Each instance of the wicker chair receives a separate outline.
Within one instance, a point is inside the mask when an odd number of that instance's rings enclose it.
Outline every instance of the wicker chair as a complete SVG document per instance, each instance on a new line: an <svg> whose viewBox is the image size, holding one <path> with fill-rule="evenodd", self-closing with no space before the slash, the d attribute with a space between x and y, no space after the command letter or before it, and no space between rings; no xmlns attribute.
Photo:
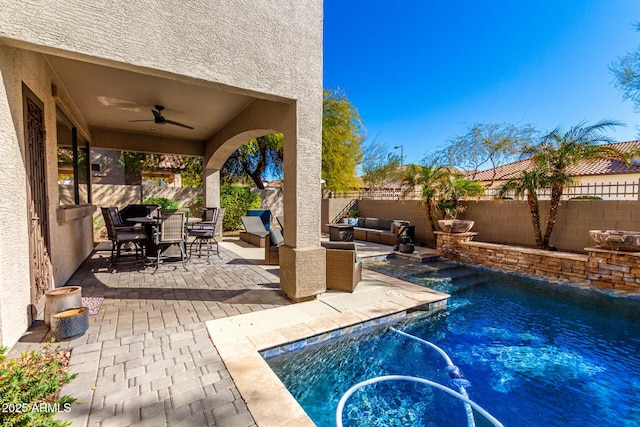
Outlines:
<svg viewBox="0 0 640 427"><path fill-rule="evenodd" d="M362 264L357 256L356 244L352 242L321 242L321 244L326 250L326 288L353 292L355 288L362 278Z"/></svg>
<svg viewBox="0 0 640 427"><path fill-rule="evenodd" d="M195 253L198 257L202 256L203 252L202 246L205 245L207 259L207 263L210 264L210 252L212 251L212 247L211 243L214 242L216 246L216 253L220 258L219 243L218 239L221 238L223 229L223 221L225 212L224 208L215 208L215 219L211 225L207 222L204 221L193 226L188 233L194 238L189 248L189 257L194 253L194 245L196 246Z"/></svg>
<svg viewBox="0 0 640 427"><path fill-rule="evenodd" d="M202 215L201 217L202 221L195 226L213 226L215 223L221 210L217 207L206 207L202 209Z"/></svg>
<svg viewBox="0 0 640 427"><path fill-rule="evenodd" d="M268 265L279 265L279 247L283 245L284 239L280 230L274 229L271 230L269 235L266 236L265 249L265 263Z"/></svg>
<svg viewBox="0 0 640 427"><path fill-rule="evenodd" d="M135 229L131 226L119 227L115 227L114 218L119 218L117 208L102 207L101 210L109 238L112 243L110 259L110 265L116 264L120 259L122 255L122 246L126 244L133 244L135 259L137 261L144 259L144 248L148 238L142 229Z"/></svg>
<svg viewBox="0 0 640 427"><path fill-rule="evenodd" d="M158 268L160 264L166 262L167 259L177 257L168 256L164 255L165 251L172 246L178 246L180 253L180 257L179 262L181 262L186 271L186 263L188 259L186 255L186 244L187 240L186 227L186 212L177 210L160 209L160 222L156 229L155 237L154 241L158 249L157 252L156 266L154 273Z"/></svg>

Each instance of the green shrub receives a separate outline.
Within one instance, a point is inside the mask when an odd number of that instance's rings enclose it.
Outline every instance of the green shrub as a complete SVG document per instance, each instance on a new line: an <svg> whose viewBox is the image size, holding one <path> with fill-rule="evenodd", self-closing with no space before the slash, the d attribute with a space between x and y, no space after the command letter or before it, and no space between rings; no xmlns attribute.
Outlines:
<svg viewBox="0 0 640 427"><path fill-rule="evenodd" d="M147 197L143 202L143 204L147 204L158 205L163 209L177 209L180 207L176 201L167 198L161 197Z"/></svg>
<svg viewBox="0 0 640 427"><path fill-rule="evenodd" d="M56 348L52 348L52 343L46 343L39 352L22 353L19 359L4 359L5 348L0 348L0 400L8 412L0 411L0 426L44 426L61 427L70 425L52 417L59 411L69 411L72 403L77 399L66 396L59 397L59 392L63 385L67 384L78 375L69 375L67 372L69 353Z"/></svg>
<svg viewBox="0 0 640 427"><path fill-rule="evenodd" d="M222 186L220 191L221 203L221 207L226 209L223 221L223 227L225 231L229 231L238 230L243 228L242 223L240 218L247 215L249 209L259 209L261 205L261 200L259 194L251 192L249 188L245 187L229 186Z"/></svg>

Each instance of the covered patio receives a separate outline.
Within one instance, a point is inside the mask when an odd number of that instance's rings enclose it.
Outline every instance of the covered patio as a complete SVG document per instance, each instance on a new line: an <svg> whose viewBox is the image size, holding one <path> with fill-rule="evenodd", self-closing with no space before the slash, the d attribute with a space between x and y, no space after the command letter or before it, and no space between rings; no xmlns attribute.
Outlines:
<svg viewBox="0 0 640 427"><path fill-rule="evenodd" d="M322 276L309 274L324 269L324 251L319 245L322 88L322 2L282 2L275 5L240 3L199 3L184 7L134 7L120 0L96 8L83 2L52 1L36 5L12 0L5 3L0 20L0 167L9 179L0 188L6 221L0 222L0 271L0 345L12 346L33 321L43 314L45 291L65 285L93 250L93 215L97 207L92 203L91 184L93 166L89 160L92 147L122 151L197 156L203 158L204 205L219 207L220 168L231 153L251 138L274 133L284 134L284 196L288 230L282 250L280 287L292 301L309 300L325 290ZM74 174L63 179L74 187L70 199L60 189L58 166L62 164ZM66 163L61 162L60 151L69 153Z"/></svg>

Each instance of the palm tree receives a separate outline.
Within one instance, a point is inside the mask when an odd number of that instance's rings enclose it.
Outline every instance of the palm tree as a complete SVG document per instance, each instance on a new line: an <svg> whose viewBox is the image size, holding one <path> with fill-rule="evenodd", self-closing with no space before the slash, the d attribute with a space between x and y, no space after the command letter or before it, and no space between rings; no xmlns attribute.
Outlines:
<svg viewBox="0 0 640 427"><path fill-rule="evenodd" d="M403 183L406 184L407 191L413 191L417 188L421 188L421 192L422 198L421 202L425 209L427 218L427 228L433 233L435 230L435 225L434 217L435 213L439 211L438 207L439 197L443 183L448 178L449 174L448 169L434 160L430 161L426 161L421 165L411 164L407 166Z"/></svg>
<svg viewBox="0 0 640 427"><path fill-rule="evenodd" d="M528 172L523 172L520 176L507 181L502 187L496 197L502 197L510 191L515 191L516 195L521 195L526 191L536 238L536 245L542 249L549 249L549 240L556 222L558 209L565 188L574 182L574 168L582 161L591 159L612 158L622 159L628 163L628 156L610 146L604 146L599 144L612 141L604 132L622 125L619 121L603 120L589 126L582 122L565 132L559 126L543 138L540 144L527 147L523 150L525 155L531 155L533 170ZM551 188L550 209L543 236L540 229L540 218L536 191L545 188Z"/></svg>
<svg viewBox="0 0 640 427"><path fill-rule="evenodd" d="M547 177L543 170L534 170L530 171L522 171L520 175L510 179L501 186L495 197L498 199L503 199L512 194L517 198L526 196L527 201L530 212L532 223L534 230L535 240L537 248L543 248L543 239L541 230L538 195L537 191L543 188L547 188L549 185Z"/></svg>
<svg viewBox="0 0 640 427"><path fill-rule="evenodd" d="M433 233L435 229L435 218L454 217L465 209L458 203L466 197L481 195L484 191L483 185L477 182L466 179L462 174L455 172L449 167L445 166L440 162L438 157L424 159L422 165L411 164L407 166L403 182L406 186L408 191L412 191L416 188L421 188L422 202L426 212L428 229Z"/></svg>
<svg viewBox="0 0 640 427"><path fill-rule="evenodd" d="M466 209L458 202L468 197L474 197L483 195L485 186L479 182L467 179L463 174L457 173L450 173L442 182L440 189L438 207L444 219L454 219L461 213Z"/></svg>

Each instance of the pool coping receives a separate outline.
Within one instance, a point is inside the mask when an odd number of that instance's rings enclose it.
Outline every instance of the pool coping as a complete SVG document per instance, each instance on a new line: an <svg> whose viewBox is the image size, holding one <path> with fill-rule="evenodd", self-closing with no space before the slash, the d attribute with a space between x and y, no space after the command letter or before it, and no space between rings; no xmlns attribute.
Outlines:
<svg viewBox="0 0 640 427"><path fill-rule="evenodd" d="M209 321L206 324L210 337L238 390L258 426L279 426L283 425L314 426L313 422L265 361L260 352L290 343L297 342L362 323L402 313L418 307L431 307L444 308L449 295L368 270L363 270L363 279L353 293L329 291L321 295L316 300Z"/></svg>

